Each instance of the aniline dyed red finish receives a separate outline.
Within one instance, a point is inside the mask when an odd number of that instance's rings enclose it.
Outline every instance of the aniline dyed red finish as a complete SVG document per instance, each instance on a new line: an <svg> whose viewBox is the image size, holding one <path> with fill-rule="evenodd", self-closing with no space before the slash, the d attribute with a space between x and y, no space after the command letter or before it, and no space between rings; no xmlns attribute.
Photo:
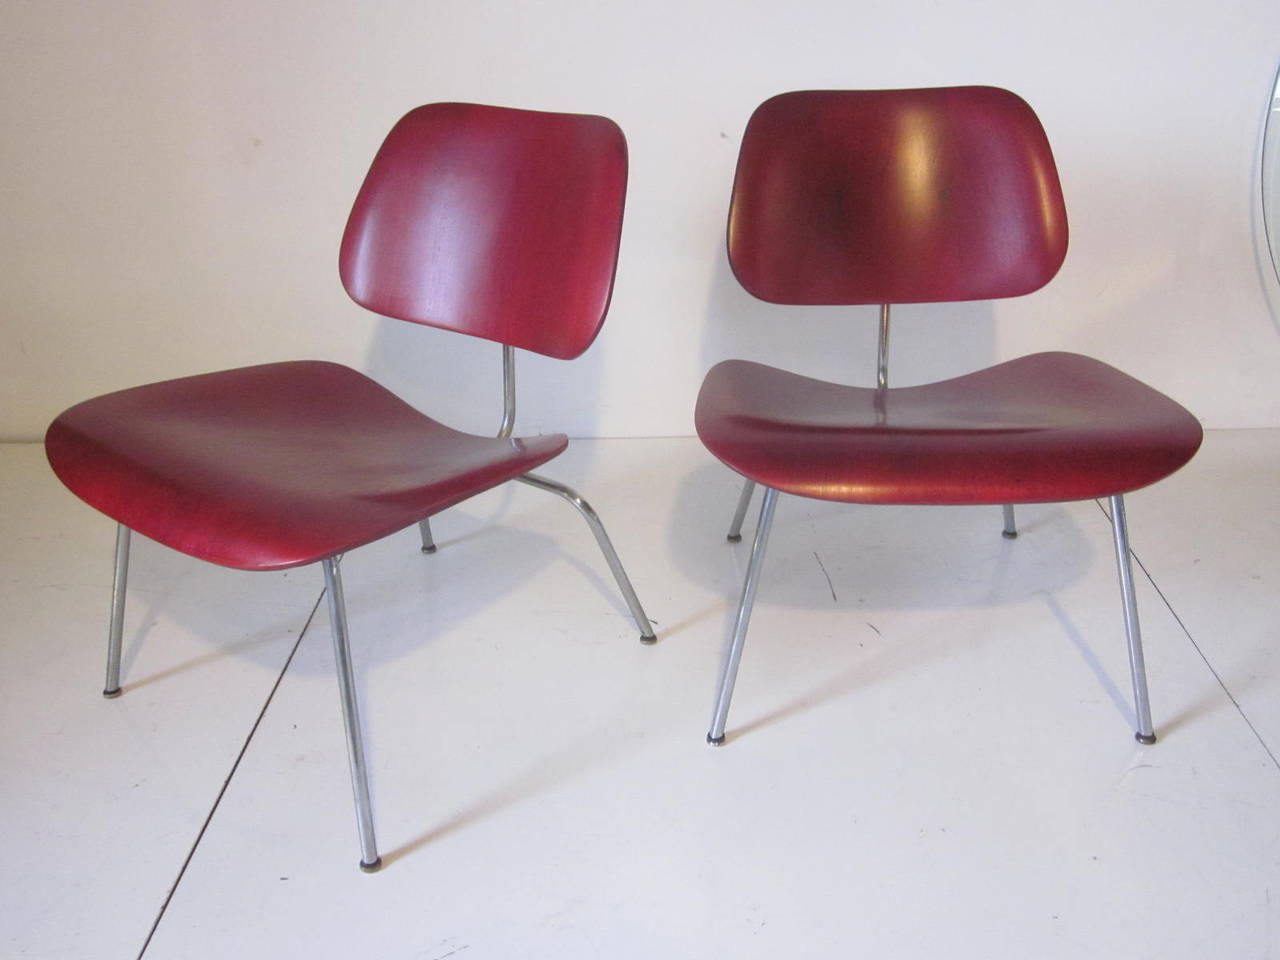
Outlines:
<svg viewBox="0 0 1280 960"><path fill-rule="evenodd" d="M73 407L54 420L46 435L46 455L59 478L84 501L131 529L189 555L226 566L254 570L282 569L310 563L369 543L550 460L568 446L561 434L524 439L496 439L459 433L428 418L361 373L336 363L301 361L247 367L142 386L102 396Z"/></svg>
<svg viewBox="0 0 1280 960"><path fill-rule="evenodd" d="M716 365L706 377L696 408L697 431L708 449L727 465L769 487L811 498L870 504L964 504L1067 501L1125 493L1157 481L1184 465L1201 445L1201 425L1177 403L1104 363L1076 354L1056 352L1031 355L948 381L884 391L823 382L752 362L733 360Z"/></svg>
<svg viewBox="0 0 1280 960"><path fill-rule="evenodd" d="M952 301L1006 297L1028 293L1047 283L1059 269L1067 248L1067 223L1055 165L1043 129L1027 103L1008 91L988 86L915 90L791 92L771 98L755 110L744 133L730 210L728 242L731 268L743 286L761 300L791 304L869 304Z"/></svg>
<svg viewBox="0 0 1280 960"><path fill-rule="evenodd" d="M55 473L83 500L133 530L194 557L245 570L281 569L311 563L371 542L544 463L567 447L563 434L506 440L458 433L422 415L367 377L339 364L304 361L241 368L137 387L89 400L61 413L46 433L46 453ZM626 146L616 125L602 118L447 104L415 109L392 130L365 182L344 238L341 270L353 297L373 309L558 356L571 357L589 346L604 318L615 268L626 173Z"/></svg>
<svg viewBox="0 0 1280 960"><path fill-rule="evenodd" d="M627 152L623 133L604 117L547 113L459 103L420 106L401 119L386 138L357 197L342 243L339 270L349 295L376 313L477 336L563 359L577 357L594 341L609 305L619 244L627 173Z"/></svg>
<svg viewBox="0 0 1280 960"><path fill-rule="evenodd" d="M729 225L729 255L737 278L757 298L793 304L890 303L1013 296L1034 290L1052 278L1065 256L1067 228L1055 166L1041 127L1026 103L1007 91L980 86L934 90L789 93L769 100L754 113L743 139ZM1063 501L1124 493L1157 481L1185 464L1201 443L1201 427L1190 413L1162 394L1105 364L1074 354L1045 352L936 384L879 390L827 383L755 363L729 360L714 367L704 381L696 409L697 432L710 451L735 470L769 487L809 497L860 503L967 504Z"/></svg>

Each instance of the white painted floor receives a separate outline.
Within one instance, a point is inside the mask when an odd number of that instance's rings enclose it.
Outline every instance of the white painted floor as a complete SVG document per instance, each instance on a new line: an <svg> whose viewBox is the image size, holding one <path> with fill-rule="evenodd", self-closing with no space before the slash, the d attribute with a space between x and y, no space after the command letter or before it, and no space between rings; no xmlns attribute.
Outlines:
<svg viewBox="0 0 1280 960"><path fill-rule="evenodd" d="M362 875L320 570L253 575L203 566L136 537L125 638L123 698L101 699L114 527L59 487L37 446L0 447L1 596L0 709L0 956L63 958L387 957L420 960L511 958L997 957L1262 958L1280 951L1280 446L1280 431L1214 432L1193 464L1165 483L1127 498L1159 744L1145 748L1132 741L1127 666L1109 526L1097 503L1019 508L1020 539L1001 539L999 508L864 508L782 499L723 749L704 744L717 672L750 545L724 542L739 483L692 439L580 441L542 472L579 487L601 513L661 638L644 648L586 527L565 503L524 486L497 490L435 518L438 554L422 556L412 530L348 555L343 566L384 871Z"/></svg>

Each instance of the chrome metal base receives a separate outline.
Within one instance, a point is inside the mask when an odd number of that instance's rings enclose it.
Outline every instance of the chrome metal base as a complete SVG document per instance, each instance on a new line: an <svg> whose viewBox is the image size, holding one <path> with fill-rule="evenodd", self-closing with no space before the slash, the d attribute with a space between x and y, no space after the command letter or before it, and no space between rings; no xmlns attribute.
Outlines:
<svg viewBox="0 0 1280 960"><path fill-rule="evenodd" d="M725 726L753 605L778 493L776 489L766 488L741 597L722 673L710 728L706 738L709 745L719 746L725 743ZM1153 745L1157 740L1151 718L1144 659L1132 576L1127 525L1123 496L1117 495L1109 498L1117 564L1119 574L1132 679L1136 725L1135 740L1144 745ZM743 490L730 532L730 539L739 534L743 515L755 483L748 480ZM1012 504L1004 507L1004 536L1011 539L1017 536Z"/></svg>
<svg viewBox="0 0 1280 960"><path fill-rule="evenodd" d="M1142 643L1132 576L1126 514L1123 496L1116 495L1109 498L1115 551L1122 596L1126 636L1128 644L1137 728L1135 736L1139 743L1150 744L1156 740L1151 717Z"/></svg>
<svg viewBox="0 0 1280 960"><path fill-rule="evenodd" d="M131 529L118 523L116 543L106 673L103 696L110 699L120 696L120 672L123 628L131 538Z"/></svg>
<svg viewBox="0 0 1280 960"><path fill-rule="evenodd" d="M747 479L744 483L726 539L730 542L741 542L741 529L756 485L753 480Z"/></svg>
<svg viewBox="0 0 1280 960"><path fill-rule="evenodd" d="M425 518L418 523L421 539L421 552L425 554L432 554L437 551L437 547L434 541L429 521L429 519Z"/></svg>
<svg viewBox="0 0 1280 960"><path fill-rule="evenodd" d="M778 495L778 490L766 487L741 597L728 652L725 659L707 742L718 746L724 743L726 722L746 635Z"/></svg>
<svg viewBox="0 0 1280 960"><path fill-rule="evenodd" d="M651 624L642 607L602 523L594 510L581 495L566 485L532 473L528 473L514 478L521 482L559 496L575 507L591 529L606 560L635 622L640 631L641 643L652 644L657 640Z"/></svg>
<svg viewBox="0 0 1280 960"><path fill-rule="evenodd" d="M1018 535L1015 521L1013 505L1005 504L1003 507L1003 520L1004 524L1002 536L1007 539L1016 539Z"/></svg>
<svg viewBox="0 0 1280 960"><path fill-rule="evenodd" d="M349 645L346 614L339 564L334 557L322 561L342 708L361 851L360 869L370 873L382 865L377 851L369 792L366 761L363 746L355 683Z"/></svg>

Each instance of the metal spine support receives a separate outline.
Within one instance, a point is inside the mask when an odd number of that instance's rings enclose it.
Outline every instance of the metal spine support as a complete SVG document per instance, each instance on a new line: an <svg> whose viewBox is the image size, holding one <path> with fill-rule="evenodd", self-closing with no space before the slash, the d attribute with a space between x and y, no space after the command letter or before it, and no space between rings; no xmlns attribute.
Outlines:
<svg viewBox="0 0 1280 960"><path fill-rule="evenodd" d="M734 625L729 651L725 661L720 686L714 707L710 730L707 735L707 743L718 746L725 742L725 726L751 614L778 495L778 489L766 488L741 598Z"/></svg>
<svg viewBox="0 0 1280 960"><path fill-rule="evenodd" d="M516 411L514 349L511 345L502 344L503 375L503 417L497 434L498 438L510 438L514 430ZM421 539L421 551L426 554L432 554L437 551L430 525L429 518L425 518L418 523Z"/></svg>
<svg viewBox="0 0 1280 960"><path fill-rule="evenodd" d="M118 523L116 543L106 674L103 697L114 698L121 695L120 674L123 626L131 539L131 529Z"/></svg>
<svg viewBox="0 0 1280 960"><path fill-rule="evenodd" d="M1151 717L1140 628L1132 575L1125 506L1121 494L1109 497L1117 564L1121 588L1132 680L1137 730L1134 737L1138 742L1149 745L1156 742Z"/></svg>
<svg viewBox="0 0 1280 960"><path fill-rule="evenodd" d="M602 523L594 510L581 495L566 485L528 472L515 480L560 496L575 507L590 527L640 632L640 640L645 643L656 643L656 636ZM508 438L513 434L516 415L514 348L503 344L503 375L504 409L502 422L497 437Z"/></svg>
<svg viewBox="0 0 1280 960"><path fill-rule="evenodd" d="M883 390L888 388L888 358L890 319L890 304L881 304L878 343L877 370L877 388Z"/></svg>
<svg viewBox="0 0 1280 960"><path fill-rule="evenodd" d="M376 846L366 764L348 636L345 606L338 558L328 558L322 561L346 736L361 850L360 870L367 872L376 871L383 865Z"/></svg>
<svg viewBox="0 0 1280 960"><path fill-rule="evenodd" d="M498 438L509 438L512 434L514 429L516 413L514 350L512 346L504 344L502 348L504 409L503 416L498 434Z"/></svg>
<svg viewBox="0 0 1280 960"><path fill-rule="evenodd" d="M640 640L645 643L656 643L656 636L602 523L594 510L581 495L566 485L531 473L514 478L521 482L557 495L566 500L576 508L589 526L613 574L618 587L640 632Z"/></svg>

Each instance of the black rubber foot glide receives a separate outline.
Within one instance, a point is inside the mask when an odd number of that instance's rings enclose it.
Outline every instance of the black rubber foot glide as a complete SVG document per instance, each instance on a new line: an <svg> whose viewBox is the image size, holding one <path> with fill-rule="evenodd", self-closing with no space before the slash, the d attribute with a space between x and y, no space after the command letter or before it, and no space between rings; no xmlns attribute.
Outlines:
<svg viewBox="0 0 1280 960"><path fill-rule="evenodd" d="M726 539L729 542L735 543L740 542L742 538L741 534L734 535L727 535Z"/></svg>
<svg viewBox="0 0 1280 960"><path fill-rule="evenodd" d="M380 870L382 866L382 860L380 856L371 863L367 863L362 860L359 865L360 870L366 873L374 873Z"/></svg>
<svg viewBox="0 0 1280 960"><path fill-rule="evenodd" d="M1018 535L1017 531L1002 531L1002 536L1007 539L1016 539Z"/></svg>
<svg viewBox="0 0 1280 960"><path fill-rule="evenodd" d="M1151 745L1157 742L1157 738L1154 734L1150 735L1145 735L1136 732L1134 736L1136 741L1145 745Z"/></svg>
<svg viewBox="0 0 1280 960"><path fill-rule="evenodd" d="M722 746L725 742L725 735L723 734L717 738L713 738L709 732L706 738L707 744L714 746Z"/></svg>
<svg viewBox="0 0 1280 960"><path fill-rule="evenodd" d="M437 550L437 546L433 545L429 547L425 546L421 548L421 552L425 554L434 554Z"/></svg>
<svg viewBox="0 0 1280 960"><path fill-rule="evenodd" d="M652 645L658 641L656 635L641 635L640 640L641 644Z"/></svg>
<svg viewBox="0 0 1280 960"><path fill-rule="evenodd" d="M118 687L112 690L103 690L103 697L109 699L121 697L122 689Z"/></svg>

